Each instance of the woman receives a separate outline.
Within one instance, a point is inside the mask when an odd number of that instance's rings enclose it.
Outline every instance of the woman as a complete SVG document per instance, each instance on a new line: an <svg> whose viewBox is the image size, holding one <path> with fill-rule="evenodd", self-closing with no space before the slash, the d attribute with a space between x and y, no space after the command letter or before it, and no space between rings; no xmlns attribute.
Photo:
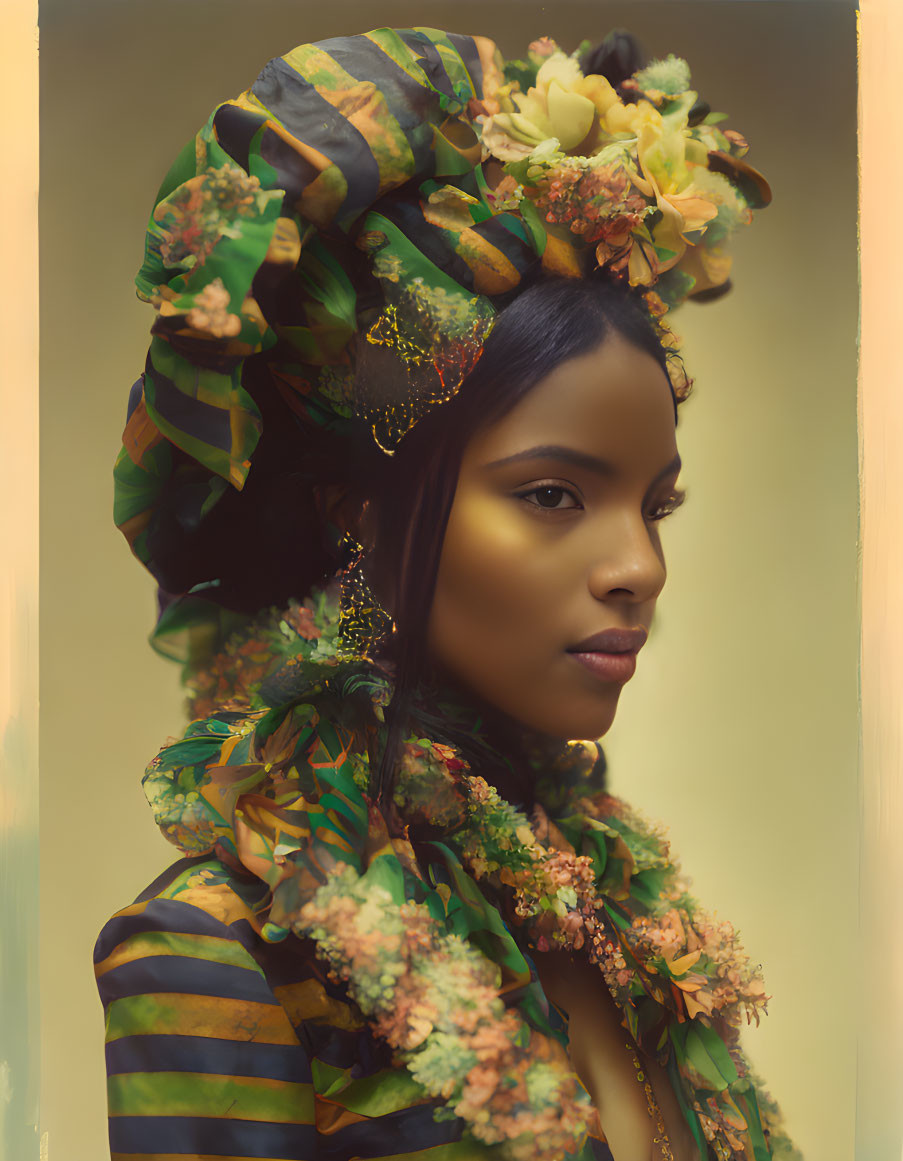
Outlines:
<svg viewBox="0 0 903 1161"><path fill-rule="evenodd" d="M765 996L731 931L698 913L658 837L604 791L604 758L595 742L611 725L622 685L632 673L666 575L656 523L679 504L675 411L689 388L660 315L690 293L711 295L727 284L726 235L768 197L738 134L720 132L675 57L641 69L631 40L615 36L578 62L547 39L533 43L526 61L504 62L491 41L427 29L377 31L299 48L267 65L250 92L221 106L167 175L152 220L138 289L159 311L145 374L135 389L117 472L119 524L162 586L158 647L187 661L193 723L151 763L144 783L161 829L187 854L103 929L96 954L106 1015L113 1156L316 1157L744 1157L778 1156L779 1134L735 1041L739 1017L757 1017ZM258 548L251 560L235 551L251 537Z"/></svg>

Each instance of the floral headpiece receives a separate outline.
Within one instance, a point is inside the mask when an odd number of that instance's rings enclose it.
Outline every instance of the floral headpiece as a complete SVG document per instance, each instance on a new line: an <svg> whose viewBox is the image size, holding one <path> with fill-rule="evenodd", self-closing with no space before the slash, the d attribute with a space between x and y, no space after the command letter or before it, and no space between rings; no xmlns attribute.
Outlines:
<svg viewBox="0 0 903 1161"><path fill-rule="evenodd" d="M549 37L531 43L527 65L507 68L512 79L495 93L491 115L480 118L483 150L504 163L505 177L494 193L542 228L557 251L562 273L584 273L580 258L563 245L590 247L596 264L624 277L630 285L647 287L652 309L659 314L688 297L726 284L731 266L724 242L738 226L751 222L751 210L767 204L770 195L764 178L739 160L749 147L737 131L717 129L727 114L713 113L690 87L690 71L685 61L672 55L636 72L616 89L603 75L583 75L577 60L586 43L568 57Z"/></svg>
<svg viewBox="0 0 903 1161"><path fill-rule="evenodd" d="M614 85L602 75L584 75L577 60L587 43L568 56L548 37L531 43L526 61L505 61L491 39L418 29L386 29L302 46L268 64L248 92L218 107L166 176L151 216L137 292L157 309L145 371L134 388L116 474L115 518L137 556L170 592L217 580L198 549L191 576L184 563L226 490L245 487L262 431L261 400L250 391L245 362L264 363L283 407L307 430L371 436L388 454L424 414L453 395L477 361L499 310L538 274L585 278L600 269L644 297L668 350L675 345L662 316L686 297L726 286L730 267L725 241L770 196L764 179L741 160L747 144L698 98L683 60L656 61ZM677 399L688 389L676 361L672 381Z"/></svg>

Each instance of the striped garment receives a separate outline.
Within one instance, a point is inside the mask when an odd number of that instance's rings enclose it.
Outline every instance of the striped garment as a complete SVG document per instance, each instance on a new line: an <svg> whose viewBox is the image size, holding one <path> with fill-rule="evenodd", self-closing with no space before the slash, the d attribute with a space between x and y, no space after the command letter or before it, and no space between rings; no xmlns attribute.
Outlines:
<svg viewBox="0 0 903 1161"><path fill-rule="evenodd" d="M361 243L400 233L420 240L430 254L406 248L406 261L446 296L509 292L539 259L524 226L513 214L493 214L467 227L446 228L423 197L385 199L411 182L471 174L481 147L463 112L501 79L502 59L493 41L430 29L381 29L299 46L267 64L249 90L219 105L164 178L147 231L144 262L136 278L137 294L158 309L144 372L132 389L122 447L114 469L114 518L136 555L172 593L187 587L160 572L170 526L156 527L156 509L165 481L178 475L180 449L211 472L203 489L194 475L178 501L186 527L219 501L225 480L241 490L262 428L260 410L242 383L243 358L264 350L293 406L317 423L336 423L332 379L324 397L312 390L325 364L341 372L344 347L357 325Z"/></svg>
<svg viewBox="0 0 903 1161"><path fill-rule="evenodd" d="M110 1139L112 1161L351 1161L355 1158L428 1158L432 1161L479 1161L496 1153L462 1141L462 1120L434 1121L433 1110L444 1102L428 1099L404 1067L393 1067L387 1046L375 1038L347 1000L344 987L329 982L309 943L292 936L280 943L265 942L249 921L263 884L249 875L230 872L219 860L201 856L179 860L104 926L95 949L95 971L105 1011ZM580 1161L612 1161L607 1144L590 1139Z"/></svg>

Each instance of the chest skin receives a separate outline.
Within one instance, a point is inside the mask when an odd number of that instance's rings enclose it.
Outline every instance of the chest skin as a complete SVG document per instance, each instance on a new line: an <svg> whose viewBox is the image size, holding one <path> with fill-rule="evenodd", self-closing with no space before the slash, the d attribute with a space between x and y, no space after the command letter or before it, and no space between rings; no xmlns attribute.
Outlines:
<svg viewBox="0 0 903 1161"><path fill-rule="evenodd" d="M631 1037L621 1025L619 1013L597 969L582 959L572 960L565 951L533 952L534 961L546 996L569 1016L569 1055L573 1065L592 1098L615 1161L664 1161L660 1145L654 1144L655 1122L649 1113L643 1085L638 1082L636 1066L627 1046ZM664 1070L655 1061L639 1056L664 1119L674 1161L699 1161L699 1154Z"/></svg>

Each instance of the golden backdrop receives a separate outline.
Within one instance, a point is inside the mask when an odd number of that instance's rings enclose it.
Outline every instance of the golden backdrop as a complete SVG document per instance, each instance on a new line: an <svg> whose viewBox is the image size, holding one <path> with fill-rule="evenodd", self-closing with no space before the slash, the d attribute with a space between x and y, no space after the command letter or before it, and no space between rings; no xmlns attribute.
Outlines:
<svg viewBox="0 0 903 1161"><path fill-rule="evenodd" d="M171 161L217 103L248 86L266 60L300 43L387 25L425 24L494 37L506 55L521 55L530 39L550 34L567 50L621 25L636 32L651 55L684 54L698 90L751 140L750 160L772 180L774 203L736 244L736 288L717 304L685 306L674 319L697 388L681 412L678 434L690 501L663 531L670 574L652 636L607 741L613 790L666 824L703 903L736 924L773 997L768 1018L745 1036L749 1054L784 1108L791 1131L810 1161L848 1161L854 1135L858 765L856 81L855 12L848 3L617 2L394 2L314 4L304 0L44 0L41 10L41 286L42 290L41 663L42 1124L52 1161L96 1161L106 1155L102 1014L91 974L91 946L103 922L178 856L157 834L139 784L146 763L184 724L177 672L145 644L154 616L153 586L111 523L111 477L130 386L142 368L152 310L136 300L132 283L155 190Z"/></svg>

